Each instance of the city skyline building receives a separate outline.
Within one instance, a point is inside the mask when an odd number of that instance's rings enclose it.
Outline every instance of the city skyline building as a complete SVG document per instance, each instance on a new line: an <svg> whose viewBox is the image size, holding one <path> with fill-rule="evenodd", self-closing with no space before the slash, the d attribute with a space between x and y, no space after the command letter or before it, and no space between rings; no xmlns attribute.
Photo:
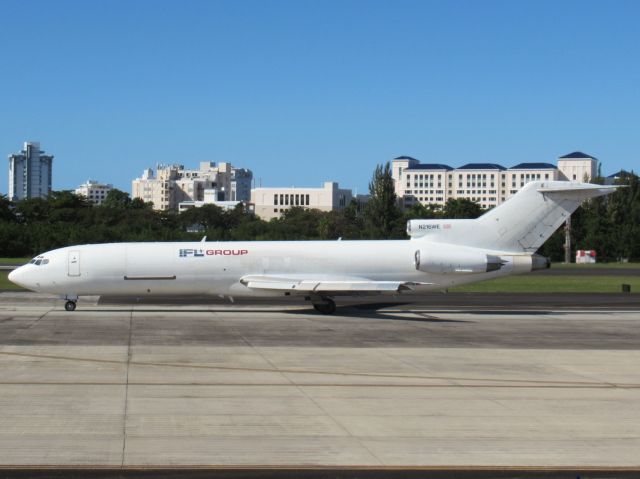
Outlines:
<svg viewBox="0 0 640 479"><path fill-rule="evenodd" d="M199 169L185 169L183 165L176 164L170 165L157 165L155 174L152 168L145 169L141 177L132 181L132 197L141 199L146 202L152 202L154 210L173 211L179 211L181 203L196 205L211 203L234 201L239 202L248 202L250 198L251 184L253 176L252 171L244 168L234 168L230 163L222 162L217 165L212 161L200 162Z"/></svg>
<svg viewBox="0 0 640 479"><path fill-rule="evenodd" d="M18 153L9 155L9 191L8 196L11 201L17 201L29 198L46 198L50 193L52 189L52 169L53 155L45 155L43 150L40 149L40 143L35 141L26 141L23 145L23 149Z"/></svg>
<svg viewBox="0 0 640 479"><path fill-rule="evenodd" d="M444 206L449 199L466 199L476 202L484 209L494 207L502 203L515 194L529 181L548 180L589 181L597 176L597 159L581 152L574 152L558 158L558 166L548 163L520 163L510 168L495 163L468 163L457 168L438 163L422 163L411 156L401 156L392 160L392 174L396 193L403 208L410 207L415 204Z"/></svg>
<svg viewBox="0 0 640 479"><path fill-rule="evenodd" d="M323 211L342 210L352 201L353 195L351 190L340 188L338 182L324 182L323 187L260 187L251 189L251 207L256 216L264 220L281 217L285 212L293 207L301 207L305 209L316 209ZM358 194L358 200L364 202L363 196Z"/></svg>
<svg viewBox="0 0 640 479"><path fill-rule="evenodd" d="M580 182L589 182L598 176L598 159L579 151L576 151L558 158L558 169L561 173L560 179L569 181Z"/></svg>
<svg viewBox="0 0 640 479"><path fill-rule="evenodd" d="M113 185L100 183L94 180L87 180L87 181L75 189L75 194L86 198L90 202L95 205L101 205L106 198L109 192L113 189Z"/></svg>

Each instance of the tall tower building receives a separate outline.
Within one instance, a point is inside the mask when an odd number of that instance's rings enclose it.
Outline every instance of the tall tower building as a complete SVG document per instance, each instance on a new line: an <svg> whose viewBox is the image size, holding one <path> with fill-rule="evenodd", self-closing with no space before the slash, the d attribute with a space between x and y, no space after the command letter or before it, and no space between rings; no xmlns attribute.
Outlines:
<svg viewBox="0 0 640 479"><path fill-rule="evenodd" d="M40 149L40 142L25 142L22 150L20 153L9 155L9 199L15 201L30 198L40 197L44 198L51 192L52 178L52 167L53 155L44 155L44 151Z"/></svg>

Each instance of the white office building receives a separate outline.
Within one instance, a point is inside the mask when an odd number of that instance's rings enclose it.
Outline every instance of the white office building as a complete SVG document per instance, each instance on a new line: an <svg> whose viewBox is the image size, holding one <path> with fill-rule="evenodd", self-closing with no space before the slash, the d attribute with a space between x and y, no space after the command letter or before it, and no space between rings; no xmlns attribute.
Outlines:
<svg viewBox="0 0 640 479"><path fill-rule="evenodd" d="M392 172L396 194L405 208L417 204L443 206L450 199L468 199L477 203L485 209L497 206L519 191L527 182L541 180L561 180L582 181L585 177L594 178L597 170L597 159L579 152L559 158L557 167L549 163L521 163L509 168L493 163L469 163L457 168L444 164L435 163L423 164L416 159L408 156L402 156L392 160Z"/></svg>
<svg viewBox="0 0 640 479"><path fill-rule="evenodd" d="M598 163L598 159L579 151L577 151L558 158L558 169L562 175L560 179L575 182L589 182L597 177Z"/></svg>
<svg viewBox="0 0 640 479"><path fill-rule="evenodd" d="M156 210L169 210L178 211L180 203L190 203L192 207L200 203L210 203L234 201L239 202L248 202L250 198L252 175L251 170L235 168L229 163L222 162L217 165L212 162L201 162L198 170L186 170L183 165L158 165L155 172L151 169L145 169L141 177L132 181L132 197L141 199L146 202L152 202Z"/></svg>
<svg viewBox="0 0 640 479"><path fill-rule="evenodd" d="M453 177L452 194L449 198L459 199L464 198L468 199L477 203L483 208L490 208L495 206L503 200L501 186L504 179L506 168L502 165L490 163L468 163L452 171L451 176Z"/></svg>
<svg viewBox="0 0 640 479"><path fill-rule="evenodd" d="M301 207L307 209L317 209L323 211L342 210L352 201L352 190L339 188L338 182L325 182L323 187L317 188L279 187L263 187L251 189L251 206L255 214L262 219L267 220L280 217L285 212L293 207Z"/></svg>
<svg viewBox="0 0 640 479"><path fill-rule="evenodd" d="M447 165L439 164L422 164L413 158L407 157L402 157L393 161L392 175L396 174L400 176L394 178L394 182L397 196L404 199L404 205L408 207L416 203L429 204L445 204L447 198L453 194L453 168Z"/></svg>
<svg viewBox="0 0 640 479"><path fill-rule="evenodd" d="M113 188L113 184L103 184L93 180L89 180L75 189L75 194L86 198L87 200L95 205L101 205L107 197L107 195Z"/></svg>
<svg viewBox="0 0 640 479"><path fill-rule="evenodd" d="M527 183L531 181L543 181L547 180L552 181L560 180L561 175L557 167L549 163L521 163L508 169L505 176L506 181L502 189L507 193L502 195L502 202L513 195Z"/></svg>
<svg viewBox="0 0 640 479"><path fill-rule="evenodd" d="M44 198L48 196L52 188L52 167L53 155L44 155L44 151L40 149L40 142L25 142L22 151L15 154L9 155L9 200L16 201L29 198Z"/></svg>

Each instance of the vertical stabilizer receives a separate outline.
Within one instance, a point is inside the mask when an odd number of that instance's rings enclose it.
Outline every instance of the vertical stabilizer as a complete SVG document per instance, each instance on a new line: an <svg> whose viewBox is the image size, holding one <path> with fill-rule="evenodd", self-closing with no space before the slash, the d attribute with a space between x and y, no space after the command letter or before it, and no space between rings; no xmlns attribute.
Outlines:
<svg viewBox="0 0 640 479"><path fill-rule="evenodd" d="M504 252L521 253L534 253L579 206L584 200L613 192L618 187L558 181L538 182L529 182L518 193L502 204L474 220L452 225L446 230L439 231L433 235L426 235L425 239Z"/></svg>

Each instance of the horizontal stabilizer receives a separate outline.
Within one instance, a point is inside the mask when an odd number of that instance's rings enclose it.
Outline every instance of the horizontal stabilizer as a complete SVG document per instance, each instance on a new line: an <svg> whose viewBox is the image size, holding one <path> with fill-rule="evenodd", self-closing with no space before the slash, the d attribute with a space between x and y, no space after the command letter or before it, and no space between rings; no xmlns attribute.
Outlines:
<svg viewBox="0 0 640 479"><path fill-rule="evenodd" d="M568 183L572 186L565 185L559 186L545 186L544 184L536 190L542 193L572 193L578 195L583 199L605 195L613 192L621 186L617 185L600 185L584 183ZM553 184L557 185L558 181Z"/></svg>
<svg viewBox="0 0 640 479"><path fill-rule="evenodd" d="M239 281L248 288L255 290L286 291L290 292L328 294L371 293L395 293L413 290L414 286L431 284L397 281L373 281L359 278L334 280L329 278L325 279L303 279L275 276L245 276Z"/></svg>

